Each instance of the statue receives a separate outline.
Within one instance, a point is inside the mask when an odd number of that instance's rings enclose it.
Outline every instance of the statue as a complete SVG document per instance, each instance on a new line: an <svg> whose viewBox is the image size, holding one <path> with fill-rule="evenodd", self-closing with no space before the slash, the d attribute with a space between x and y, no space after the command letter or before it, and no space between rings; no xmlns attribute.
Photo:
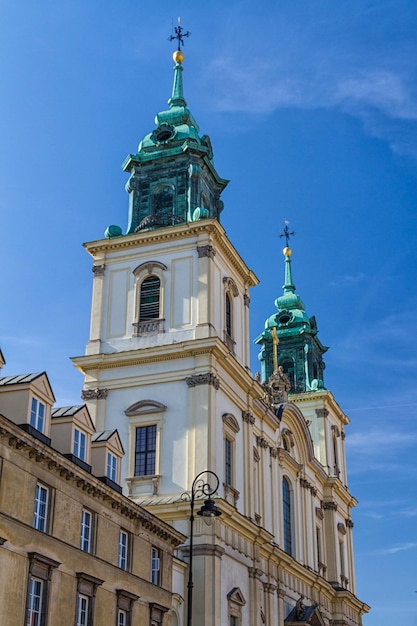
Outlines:
<svg viewBox="0 0 417 626"><path fill-rule="evenodd" d="M264 386L267 398L271 406L276 410L278 405L288 401L288 393L291 388L291 384L288 378L285 374L282 366L278 366L278 368L273 372L268 381Z"/></svg>
<svg viewBox="0 0 417 626"><path fill-rule="evenodd" d="M306 612L306 608L304 604L303 603L304 596L302 594L299 599L297 601L295 607L295 616L297 620L297 621L301 621L304 617Z"/></svg>

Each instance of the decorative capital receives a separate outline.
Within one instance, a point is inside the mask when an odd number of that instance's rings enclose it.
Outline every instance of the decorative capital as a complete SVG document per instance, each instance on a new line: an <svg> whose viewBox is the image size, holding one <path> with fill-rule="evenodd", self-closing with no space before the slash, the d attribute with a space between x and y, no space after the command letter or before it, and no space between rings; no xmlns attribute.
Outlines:
<svg viewBox="0 0 417 626"><path fill-rule="evenodd" d="M350 529L352 529L354 527L354 523L351 519L347 519L346 522L346 527Z"/></svg>
<svg viewBox="0 0 417 626"><path fill-rule="evenodd" d="M213 259L216 253L216 252L215 248L211 245L205 245L203 246L197 246L197 250L198 258L208 257L209 258Z"/></svg>
<svg viewBox="0 0 417 626"><path fill-rule="evenodd" d="M267 449L269 446L268 442L265 437L259 436L256 439L257 445L265 449Z"/></svg>
<svg viewBox="0 0 417 626"><path fill-rule="evenodd" d="M243 296L243 299L244 305L248 307L249 309L250 303L250 297L249 295L245 293Z"/></svg>
<svg viewBox="0 0 417 626"><path fill-rule="evenodd" d="M93 265L92 267L92 271L95 277L96 276L103 276L105 273L105 264L100 264L102 265Z"/></svg>
<svg viewBox="0 0 417 626"><path fill-rule="evenodd" d="M108 395L108 389L106 388L98 388L94 389L86 389L81 391L81 396L82 400L101 399L106 399Z"/></svg>
<svg viewBox="0 0 417 626"><path fill-rule="evenodd" d="M212 385L217 391L220 387L220 381L213 373L209 372L210 373L194 375L186 378L186 382L189 387L194 387L198 385Z"/></svg>
<svg viewBox="0 0 417 626"><path fill-rule="evenodd" d="M270 450L270 456L273 458L277 458L278 456L278 451L276 447L272 447L271 445Z"/></svg>
<svg viewBox="0 0 417 626"><path fill-rule="evenodd" d="M327 502L323 502L322 507L325 510L337 511L337 503L333 501L329 501Z"/></svg>
<svg viewBox="0 0 417 626"><path fill-rule="evenodd" d="M255 417L248 411L242 411L242 418L244 422L248 423L253 425L255 422Z"/></svg>
<svg viewBox="0 0 417 626"><path fill-rule="evenodd" d="M316 414L318 418L325 418L328 416L329 412L326 408L320 408L315 410Z"/></svg>
<svg viewBox="0 0 417 626"><path fill-rule="evenodd" d="M260 568L249 567L248 570L249 576L250 578L254 578L258 580L260 580L263 574L262 570L258 569Z"/></svg>

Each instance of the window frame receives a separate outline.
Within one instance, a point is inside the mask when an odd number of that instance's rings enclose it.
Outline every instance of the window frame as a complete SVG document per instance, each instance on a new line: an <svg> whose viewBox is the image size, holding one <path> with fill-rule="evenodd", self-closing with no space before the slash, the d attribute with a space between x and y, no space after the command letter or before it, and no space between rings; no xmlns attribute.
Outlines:
<svg viewBox="0 0 417 626"><path fill-rule="evenodd" d="M77 582L77 591L75 611L75 626L93 626L94 618L94 612L95 598L98 586L103 584L104 580L92 576L83 572L76 572ZM81 601L86 600L86 609L85 613L86 617L86 621L80 621Z"/></svg>
<svg viewBox="0 0 417 626"><path fill-rule="evenodd" d="M106 458L106 476L111 480L116 483L118 482L118 478L119 460L117 456L108 450L107 449Z"/></svg>
<svg viewBox="0 0 417 626"><path fill-rule="evenodd" d="M81 514L80 537L80 549L84 552L91 554L95 553L94 552L94 531L95 517L93 512L87 508L83 508ZM84 523L87 516L89 516L89 524ZM87 528L88 532L88 537L85 532Z"/></svg>
<svg viewBox="0 0 417 626"><path fill-rule="evenodd" d="M164 332L164 307L166 276L164 273L168 269L166 265L158 261L150 261L140 265L133 270L135 278L135 305L133 327L133 336L139 336ZM159 289L158 302L159 306L158 317L154 317L145 319L141 318L141 310L142 288L144 281L152 277L159 279Z"/></svg>
<svg viewBox="0 0 417 626"><path fill-rule="evenodd" d="M26 618L25 624L28 626L42 626L45 622L45 609L44 605L45 601L45 580L35 576L30 576L28 583L27 603ZM32 584L40 584L40 589L39 593L35 595L32 590ZM35 597L38 601L38 605L36 608L33 606Z"/></svg>
<svg viewBox="0 0 417 626"><path fill-rule="evenodd" d="M294 557L295 556L294 533L294 494L292 482L286 474L282 479L282 513L283 535L283 548L286 553Z"/></svg>
<svg viewBox="0 0 417 626"><path fill-rule="evenodd" d="M134 476L137 477L156 476L157 439L158 431L156 422L151 424L135 426L135 447L134 470ZM138 437L139 431L144 433L145 438L144 443L146 447L142 450L138 450ZM152 442L147 441L150 434L152 434ZM142 454L143 456L143 471L139 471L142 464ZM140 456L138 461L139 454Z"/></svg>
<svg viewBox="0 0 417 626"><path fill-rule="evenodd" d="M33 528L41 532L48 533L49 529L50 507L51 493L51 489L42 482L38 481L36 485L35 496L34 511L33 524ZM42 501L38 496L38 491L43 491L46 495L45 501ZM42 516L38 510L43 506L44 508L44 513Z"/></svg>
<svg viewBox="0 0 417 626"><path fill-rule="evenodd" d="M46 422L46 404L44 403L34 396L32 396L29 424L34 428L40 432L44 433ZM42 409L42 415L40 415L40 409Z"/></svg>
<svg viewBox="0 0 417 626"><path fill-rule="evenodd" d="M129 532L124 529L120 528L119 532L118 555L118 567L125 571L130 571L131 559L131 536ZM122 543L122 538L125 538L125 544Z"/></svg>
<svg viewBox="0 0 417 626"><path fill-rule="evenodd" d="M25 626L46 626L48 615L49 593L49 587L53 570L58 567L60 563L47 557L35 552L28 553L29 563L29 569L27 581L25 620ZM40 583L39 603L38 618L35 622L30 618L34 617L31 588L32 583Z"/></svg>
<svg viewBox="0 0 417 626"><path fill-rule="evenodd" d="M151 578L150 576L151 583L157 586L162 586L162 553L161 549L153 545L151 548Z"/></svg>
<svg viewBox="0 0 417 626"><path fill-rule="evenodd" d="M86 432L74 425L73 432L73 455L85 463L87 458L87 446L88 440Z"/></svg>

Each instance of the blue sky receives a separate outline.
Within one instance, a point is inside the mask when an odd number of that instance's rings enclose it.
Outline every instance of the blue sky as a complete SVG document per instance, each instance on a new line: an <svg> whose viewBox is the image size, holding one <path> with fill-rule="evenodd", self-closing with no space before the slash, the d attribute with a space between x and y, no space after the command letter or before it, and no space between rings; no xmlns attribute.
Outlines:
<svg viewBox="0 0 417 626"><path fill-rule="evenodd" d="M82 379L67 357L83 354L88 335L91 291L91 262L81 243L100 238L108 224L127 225L126 177L119 165L153 126L154 114L165 107L172 81L172 45L166 40L178 15L192 34L185 46L184 81L187 101L203 132L211 135L217 171L231 182L224 194L223 223L231 240L262 283L251 293L252 338L261 333L265 318L272 314L283 280L282 242L278 235L286 218L297 234L292 242L294 280L310 314L317 317L322 342L330 347L324 381L352 421L347 432L349 487L360 503L354 512L357 595L374 608L364 619L364 626L417 625L417 503L416 499L417 325L417 193L417 4L413 1L280 0L191 2L44 0L3 0L0 9L0 71L1 91L0 142L1 276L0 345L7 360L4 375L47 369L59 404L78 404ZM259 368L254 345L252 362L254 372Z"/></svg>

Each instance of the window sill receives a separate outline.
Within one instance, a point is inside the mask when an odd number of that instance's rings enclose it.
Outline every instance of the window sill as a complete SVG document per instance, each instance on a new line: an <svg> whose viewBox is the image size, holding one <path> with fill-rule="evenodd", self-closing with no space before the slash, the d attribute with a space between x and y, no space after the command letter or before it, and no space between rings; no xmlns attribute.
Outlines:
<svg viewBox="0 0 417 626"><path fill-rule="evenodd" d="M129 478L126 478L126 483L129 491L128 495L133 498L138 497L149 496L153 496L158 495L161 476L159 475L147 475L143 476L137 476Z"/></svg>
<svg viewBox="0 0 417 626"><path fill-rule="evenodd" d="M139 336L157 334L166 332L164 329L165 319L157 319L140 322L133 323L133 336L135 337Z"/></svg>

